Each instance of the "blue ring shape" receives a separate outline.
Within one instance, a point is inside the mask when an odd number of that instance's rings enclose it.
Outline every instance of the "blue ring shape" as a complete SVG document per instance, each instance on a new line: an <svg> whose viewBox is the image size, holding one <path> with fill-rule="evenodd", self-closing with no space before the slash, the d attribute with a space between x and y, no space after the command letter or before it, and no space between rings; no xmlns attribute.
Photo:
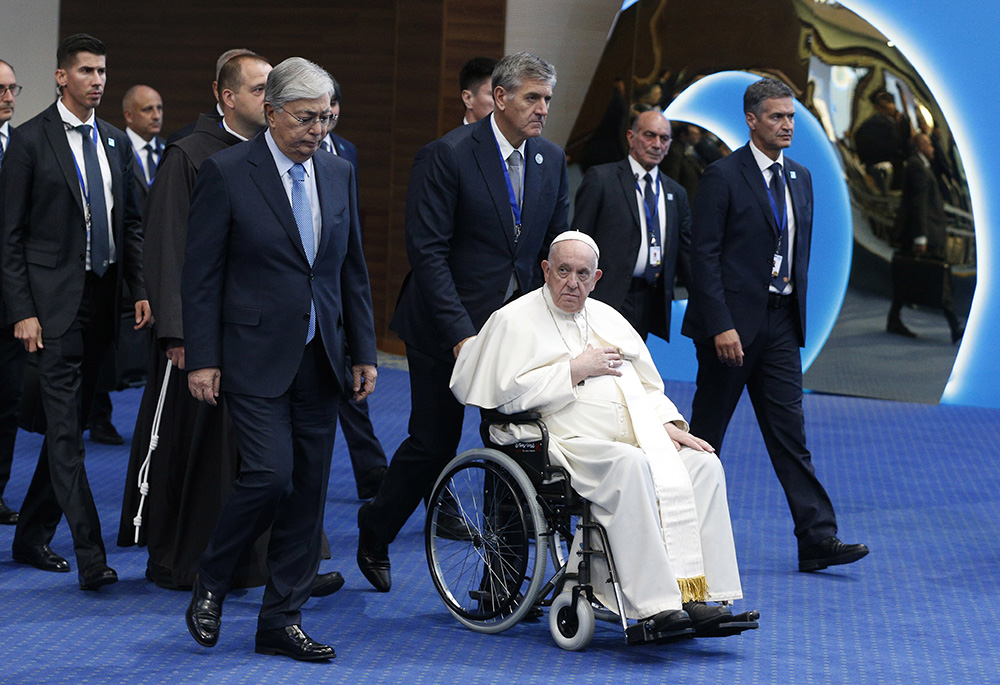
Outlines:
<svg viewBox="0 0 1000 685"><path fill-rule="evenodd" d="M812 177L814 209L807 303L806 345L802 352L803 370L807 369L818 355L833 329L847 290L853 247L853 227L848 190L839 158L818 120L796 100L796 128L792 146L785 154L810 169ZM680 94L664 111L668 118L694 123L712 132L734 151L747 143L748 131L741 105L746 87L760 78L754 74L729 71L713 74L697 81ZM654 342L650 349L664 377L680 380L693 380L697 367L692 344L661 344ZM679 342L679 325L686 307L685 303L674 303L671 338Z"/></svg>

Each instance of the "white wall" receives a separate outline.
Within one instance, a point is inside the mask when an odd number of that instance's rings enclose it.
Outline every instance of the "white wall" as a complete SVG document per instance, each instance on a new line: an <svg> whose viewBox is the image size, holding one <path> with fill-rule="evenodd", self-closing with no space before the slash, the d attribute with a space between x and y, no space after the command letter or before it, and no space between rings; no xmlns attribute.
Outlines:
<svg viewBox="0 0 1000 685"><path fill-rule="evenodd" d="M617 11L622 6L619 0L507 0L505 54L526 50L554 64L557 72L557 84L544 133L546 138L560 145L565 145L605 45L605 41Z"/></svg>
<svg viewBox="0 0 1000 685"><path fill-rule="evenodd" d="M13 122L15 126L29 119L51 104L55 98L55 87L54 74L59 35L59 0L0 0L0 58L12 65L16 73L18 83L24 87L16 102Z"/></svg>

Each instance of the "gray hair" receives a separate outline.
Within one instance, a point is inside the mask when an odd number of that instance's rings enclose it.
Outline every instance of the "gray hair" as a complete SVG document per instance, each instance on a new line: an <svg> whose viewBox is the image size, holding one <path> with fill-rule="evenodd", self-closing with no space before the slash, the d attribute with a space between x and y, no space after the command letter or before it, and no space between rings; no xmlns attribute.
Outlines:
<svg viewBox="0 0 1000 685"><path fill-rule="evenodd" d="M777 98L794 98L794 93L787 85L777 80L765 77L747 87L744 96L744 113L753 113L756 117L761 114L763 104L765 100Z"/></svg>
<svg viewBox="0 0 1000 685"><path fill-rule="evenodd" d="M283 61L272 69L267 78L264 101L276 109L283 109L286 104L293 101L305 99L315 99L324 97L328 100L332 99L335 91L332 78L322 67L301 57L292 57Z"/></svg>
<svg viewBox="0 0 1000 685"><path fill-rule="evenodd" d="M545 82L554 89L556 82L556 71L553 65L532 54L525 52L518 52L502 58L493 71L492 78L492 88L502 87L508 93L514 93L525 80L536 80Z"/></svg>

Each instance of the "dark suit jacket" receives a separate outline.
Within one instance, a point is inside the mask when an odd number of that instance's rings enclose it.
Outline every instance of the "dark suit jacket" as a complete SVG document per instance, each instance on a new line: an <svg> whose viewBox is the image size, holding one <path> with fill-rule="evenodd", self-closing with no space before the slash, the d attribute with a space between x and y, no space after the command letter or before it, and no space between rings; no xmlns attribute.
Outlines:
<svg viewBox="0 0 1000 685"><path fill-rule="evenodd" d="M924 162L921 156L915 153L906 160L903 173L901 201L895 222L895 230L898 244L905 249L909 249L916 238L923 236L927 237L927 255L944 259L947 246L946 220L941 193L933 172Z"/></svg>
<svg viewBox="0 0 1000 685"><path fill-rule="evenodd" d="M357 175L358 167L358 155L356 146L352 143L336 133L331 132L330 136L337 151L337 155L350 162L353 166Z"/></svg>
<svg viewBox="0 0 1000 685"><path fill-rule="evenodd" d="M85 277L86 228L82 195L73 157L57 107L53 105L18 128L12 138L11 151L5 155L3 172L0 176L0 194L3 198L0 222L3 240L3 291L11 323L38 316L45 337L61 337L76 317L83 294ZM114 203L112 214L112 226L119 268L116 291L119 295L123 275L134 300L145 299L142 275L142 229L133 179L134 154L127 134L97 118L97 129L111 168ZM100 304L114 308L116 301Z"/></svg>
<svg viewBox="0 0 1000 685"><path fill-rule="evenodd" d="M587 172L576 195L573 228L594 237L600 250L599 266L603 274L594 289L593 296L620 311L627 295L639 249L645 249L636 197L635 181L629 161L627 157L619 162L591 167ZM678 270L687 281L687 247L681 245L681 237L690 235L690 210L685 189L661 172L662 190L666 217L662 275L657 284L663 295L663 307L656 312L651 332L669 341L671 306L675 276Z"/></svg>
<svg viewBox="0 0 1000 685"><path fill-rule="evenodd" d="M145 151L136 149L135 154L140 155L142 165L137 163L133 165L135 185L138 205L141 212L144 208L149 186L146 181L144 165L146 164ZM166 143L165 139L160 136L155 136L154 141L159 144L161 151L161 155L160 160L162 161L163 148L165 147Z"/></svg>
<svg viewBox="0 0 1000 685"><path fill-rule="evenodd" d="M318 327L331 365L342 387L350 387L344 360L345 346L356 363L376 364L376 347L368 276L362 248L352 165L323 153L313 157L323 224L314 264L309 266L288 198L263 133L253 139L219 152L202 162L192 195L182 287L182 310L187 369L221 367L223 390L260 397L278 397L290 386L301 364L312 297L316 308Z"/></svg>
<svg viewBox="0 0 1000 685"><path fill-rule="evenodd" d="M542 138L527 139L521 235L515 244L515 230L503 168L489 117L455 129L420 151L411 174L406 216L406 244L412 273L404 283L391 326L407 344L442 359L453 361L452 347L460 341L477 333L491 313L501 306L513 271L524 293L541 285L540 261L552 238L568 228L568 187L565 156L561 148Z"/></svg>
<svg viewBox="0 0 1000 685"><path fill-rule="evenodd" d="M777 226L769 202L765 183L748 144L726 157L708 166L703 174L694 207L691 247L691 283L689 287L689 302L681 333L699 342L709 342L717 333L736 328L744 348L751 344L766 313L771 270L777 238ZM806 168L784 156L786 176L794 210L795 232L792 274L794 291L797 295L799 322L797 333L800 346L804 345L808 264L809 260L813 203L810 173Z"/></svg>

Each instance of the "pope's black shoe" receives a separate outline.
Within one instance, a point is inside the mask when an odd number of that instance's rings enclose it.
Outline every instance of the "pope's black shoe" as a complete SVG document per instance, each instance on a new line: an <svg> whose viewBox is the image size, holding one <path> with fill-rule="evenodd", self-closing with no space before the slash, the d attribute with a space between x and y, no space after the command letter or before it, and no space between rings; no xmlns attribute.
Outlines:
<svg viewBox="0 0 1000 685"><path fill-rule="evenodd" d="M193 638L201 645L207 647L213 647L217 642L220 630L222 609L222 598L202 587L200 581L196 576L192 594L192 598L185 615L188 629Z"/></svg>
<svg viewBox="0 0 1000 685"><path fill-rule="evenodd" d="M848 564L860 560L870 552L865 544L846 544L842 542L835 536L831 536L810 547L799 552L799 572L809 572L824 569L830 566Z"/></svg>
<svg viewBox="0 0 1000 685"><path fill-rule="evenodd" d="M258 630L255 639L255 651L260 654L271 655L284 655L300 661L318 661L331 659L336 657L334 649L330 646L316 642L306 635L299 625L291 625L280 628L269 630Z"/></svg>
<svg viewBox="0 0 1000 685"><path fill-rule="evenodd" d="M18 563L31 565L40 570L55 572L70 572L70 567L67 560L58 555L47 545L39 545L25 548L12 547L12 554L13 560Z"/></svg>
<svg viewBox="0 0 1000 685"><path fill-rule="evenodd" d="M321 574L317 574L313 580L311 592L311 597L324 597L333 594L343 587L345 580L340 572L335 571L329 573Z"/></svg>
<svg viewBox="0 0 1000 685"><path fill-rule="evenodd" d="M689 628L692 624L692 619L685 610L670 610L658 613L644 621L646 630L652 633L660 633L678 631Z"/></svg>
<svg viewBox="0 0 1000 685"><path fill-rule="evenodd" d="M0 524L7 525L15 525L19 518L19 513L8 506L4 500L0 497Z"/></svg>
<svg viewBox="0 0 1000 685"><path fill-rule="evenodd" d="M709 605L704 602L696 601L683 603L683 608L691 618L691 626L697 633L712 632L716 630L720 624L733 620L732 612L727 607L719 605Z"/></svg>
<svg viewBox="0 0 1000 685"><path fill-rule="evenodd" d="M79 576L79 586L81 590L95 591L101 587L118 582L118 576L115 570L102 563L91 567L84 571L80 571Z"/></svg>
<svg viewBox="0 0 1000 685"><path fill-rule="evenodd" d="M365 524L365 515L371 503L367 503L358 510L358 517L359 537L357 555L357 561L359 568L366 579L380 592L388 592L391 588L391 567L388 552L388 545L378 541L375 535Z"/></svg>

